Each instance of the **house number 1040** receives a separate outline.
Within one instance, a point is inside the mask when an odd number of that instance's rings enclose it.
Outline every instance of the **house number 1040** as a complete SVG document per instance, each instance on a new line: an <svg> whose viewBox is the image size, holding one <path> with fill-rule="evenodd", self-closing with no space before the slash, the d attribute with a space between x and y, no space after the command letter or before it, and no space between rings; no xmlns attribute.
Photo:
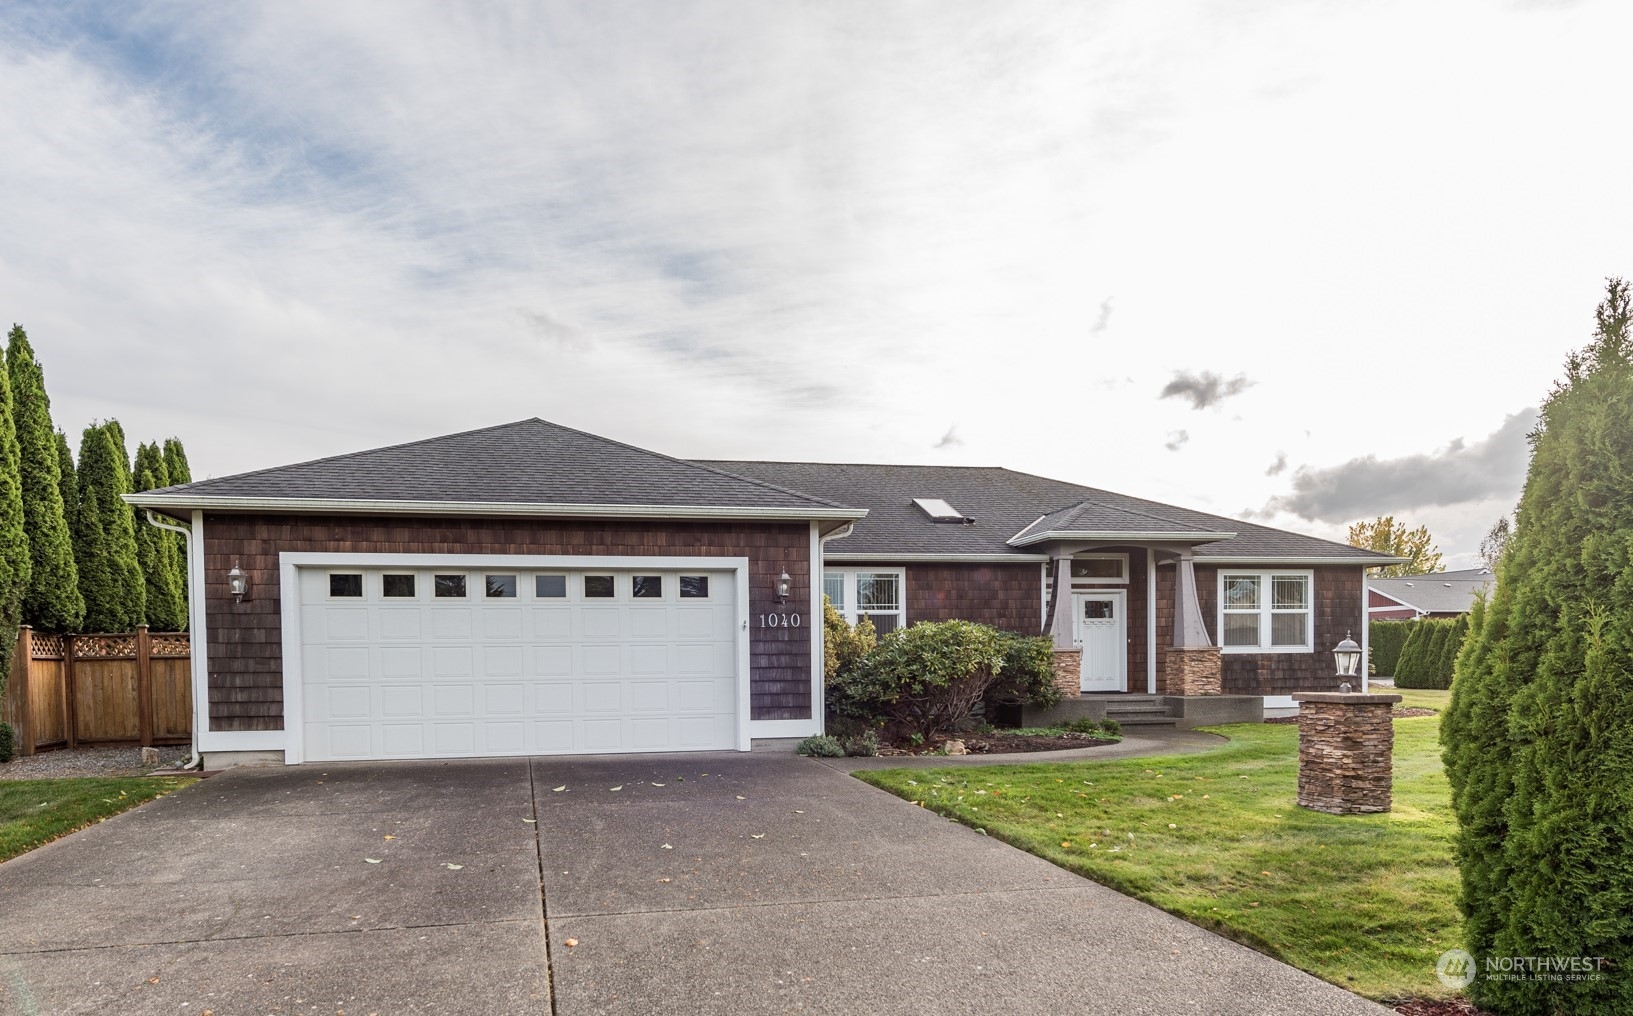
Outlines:
<svg viewBox="0 0 1633 1016"><path fill-rule="evenodd" d="M767 628L786 627L797 628L801 627L802 623L801 615L797 613L786 613L778 614L760 614L761 628Z"/></svg>

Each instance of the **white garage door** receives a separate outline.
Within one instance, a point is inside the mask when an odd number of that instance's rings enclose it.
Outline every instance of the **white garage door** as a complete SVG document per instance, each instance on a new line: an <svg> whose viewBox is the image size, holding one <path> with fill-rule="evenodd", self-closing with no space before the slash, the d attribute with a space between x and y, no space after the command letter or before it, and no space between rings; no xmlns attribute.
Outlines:
<svg viewBox="0 0 1633 1016"><path fill-rule="evenodd" d="M737 624L733 573L675 571L329 567L299 569L304 755L311 760L410 758L730 749L737 747Z"/></svg>

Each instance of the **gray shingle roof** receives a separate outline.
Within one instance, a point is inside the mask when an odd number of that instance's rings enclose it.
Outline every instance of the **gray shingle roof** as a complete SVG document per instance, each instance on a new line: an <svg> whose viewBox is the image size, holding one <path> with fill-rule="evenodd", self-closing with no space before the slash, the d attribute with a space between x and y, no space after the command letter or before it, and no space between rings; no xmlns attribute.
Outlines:
<svg viewBox="0 0 1633 1016"><path fill-rule="evenodd" d="M887 558L905 555L1008 555L1035 552L1035 548L1015 548L1007 541L1035 525L1043 517L1070 521L1071 528L1129 532L1157 530L1237 533L1235 537L1198 546L1197 558L1238 558L1335 559L1387 563L1390 559L1370 551L1322 539L997 467L916 466L707 460L703 464L867 509L869 515L856 523L853 535L827 545L829 553ZM967 525L932 522L911 500L916 497L940 497L974 521Z"/></svg>
<svg viewBox="0 0 1633 1016"><path fill-rule="evenodd" d="M1476 594L1491 589L1494 583L1494 576L1484 568L1394 578L1375 578L1368 581L1370 587L1426 613L1459 613L1471 610Z"/></svg>
<svg viewBox="0 0 1633 1016"><path fill-rule="evenodd" d="M230 499L344 500L549 505L627 505L752 508L833 511L847 506L781 487L772 481L731 474L702 464L676 459L535 418L441 437L170 487L141 496L158 500L168 495Z"/></svg>

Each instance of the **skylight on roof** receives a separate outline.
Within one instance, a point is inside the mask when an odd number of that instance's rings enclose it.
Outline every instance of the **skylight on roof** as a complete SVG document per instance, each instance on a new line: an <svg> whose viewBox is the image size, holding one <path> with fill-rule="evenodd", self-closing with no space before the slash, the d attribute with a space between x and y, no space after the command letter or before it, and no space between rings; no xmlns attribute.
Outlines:
<svg viewBox="0 0 1633 1016"><path fill-rule="evenodd" d="M966 516L956 510L945 499L935 498L913 498L914 503L929 516L931 520L939 522L964 522L969 521Z"/></svg>

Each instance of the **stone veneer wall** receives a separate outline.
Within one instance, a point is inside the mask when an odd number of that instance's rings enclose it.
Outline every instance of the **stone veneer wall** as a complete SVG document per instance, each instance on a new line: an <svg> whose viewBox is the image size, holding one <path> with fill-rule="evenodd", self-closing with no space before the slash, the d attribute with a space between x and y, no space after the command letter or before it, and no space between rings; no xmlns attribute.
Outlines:
<svg viewBox="0 0 1633 1016"><path fill-rule="evenodd" d="M1388 812L1392 805L1393 705L1402 700L1400 695L1373 695L1330 693L1294 694L1299 704L1299 767L1297 804L1314 810L1337 815Z"/></svg>
<svg viewBox="0 0 1633 1016"><path fill-rule="evenodd" d="M1066 697L1081 696L1081 651L1076 649L1055 649L1053 657L1054 682Z"/></svg>
<svg viewBox="0 0 1633 1016"><path fill-rule="evenodd" d="M1220 650L1216 647L1181 648L1169 646L1164 652L1163 695L1218 695L1222 693L1222 666Z"/></svg>

